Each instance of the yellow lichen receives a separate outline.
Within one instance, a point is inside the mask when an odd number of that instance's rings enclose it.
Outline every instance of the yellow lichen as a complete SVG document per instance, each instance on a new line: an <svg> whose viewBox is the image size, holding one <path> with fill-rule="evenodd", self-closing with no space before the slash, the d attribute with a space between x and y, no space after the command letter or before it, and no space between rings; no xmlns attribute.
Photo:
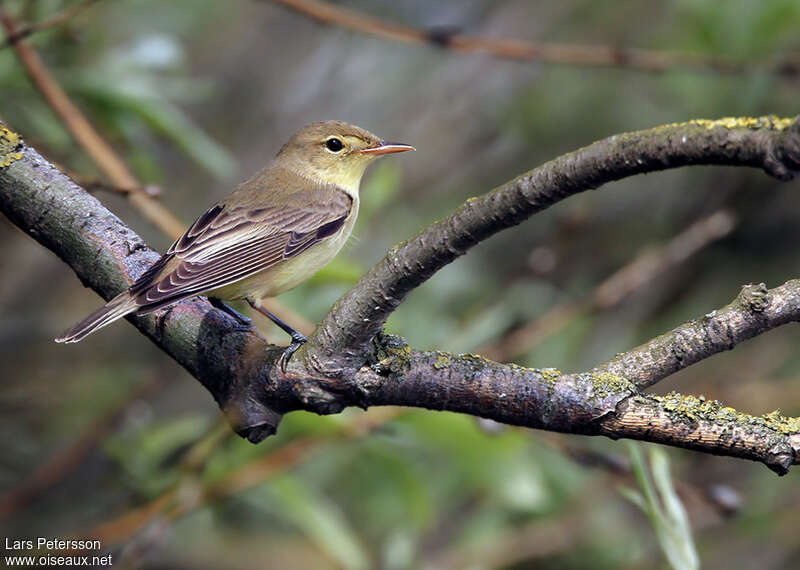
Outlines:
<svg viewBox="0 0 800 570"><path fill-rule="evenodd" d="M559 369L551 368L546 368L539 371L541 375L544 380L552 383L556 381L563 374Z"/></svg>
<svg viewBox="0 0 800 570"><path fill-rule="evenodd" d="M376 369L397 371L407 366L413 349L400 338L390 335L385 335L382 340L377 346L378 350L376 355L378 362L374 365Z"/></svg>
<svg viewBox="0 0 800 570"><path fill-rule="evenodd" d="M404 344L400 346L385 346L385 352L389 355L393 357L407 357L411 355L412 351L411 346Z"/></svg>
<svg viewBox="0 0 800 570"><path fill-rule="evenodd" d="M800 418L783 416L778 409L762 416L761 417L767 427L785 434L796 434L800 433Z"/></svg>
<svg viewBox="0 0 800 570"><path fill-rule="evenodd" d="M765 129L781 131L791 126L797 120L793 117L779 117L775 115L768 115L759 117L725 117L713 120L703 119L695 119L684 122L677 122L661 125L654 128L654 130L679 128L689 126L698 126L709 130L717 128L722 128L733 129L744 128L753 130L760 129Z"/></svg>
<svg viewBox="0 0 800 570"><path fill-rule="evenodd" d="M773 130L783 130L794 124L795 118L784 118L773 115L758 117L726 117L715 120L707 120L699 119L690 121L690 123L710 129L721 127L729 129L743 128L752 129L760 129L765 128Z"/></svg>
<svg viewBox="0 0 800 570"><path fill-rule="evenodd" d="M595 373L591 374L591 379L593 386L593 390L594 394L602 397L611 393L629 392L632 393L636 391L636 387L628 380L616 374L609 372L604 372L600 373Z"/></svg>
<svg viewBox="0 0 800 570"><path fill-rule="evenodd" d="M433 367L438 370L449 367L451 364L451 358L447 355L443 353L439 353Z"/></svg>
<svg viewBox="0 0 800 570"><path fill-rule="evenodd" d="M784 416L777 410L759 417L741 413L731 407L723 406L718 400L708 400L704 396L682 395L674 391L661 398L663 410L684 420L695 421L703 420L718 423L728 424L732 423L742 426L759 426L788 435L793 434L800 434L800 418Z"/></svg>
<svg viewBox="0 0 800 570"><path fill-rule="evenodd" d="M0 168L3 168L22 158L23 154L19 150L22 144L20 136L16 133L3 126L0 126Z"/></svg>
<svg viewBox="0 0 800 570"><path fill-rule="evenodd" d="M721 403L715 400L709 400L702 396L698 397L691 395L682 395L676 392L672 392L663 397L663 408L668 412L682 417L691 421L695 421L703 419L714 421L722 408Z"/></svg>

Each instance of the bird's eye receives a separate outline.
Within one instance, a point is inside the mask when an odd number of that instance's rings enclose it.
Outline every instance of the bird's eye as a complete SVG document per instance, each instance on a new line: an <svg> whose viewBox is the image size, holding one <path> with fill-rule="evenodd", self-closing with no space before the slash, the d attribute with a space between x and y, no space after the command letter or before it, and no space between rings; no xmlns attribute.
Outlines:
<svg viewBox="0 0 800 570"><path fill-rule="evenodd" d="M330 138L325 142L326 148L330 151L334 153L338 153L343 149L344 145L340 139L333 137L335 138Z"/></svg>

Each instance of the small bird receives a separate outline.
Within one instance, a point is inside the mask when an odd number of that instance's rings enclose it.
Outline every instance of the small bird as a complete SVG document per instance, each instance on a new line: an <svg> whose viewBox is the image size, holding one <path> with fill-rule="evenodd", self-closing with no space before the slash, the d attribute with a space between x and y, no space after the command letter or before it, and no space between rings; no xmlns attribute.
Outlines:
<svg viewBox="0 0 800 570"><path fill-rule="evenodd" d="M96 330L130 313L144 315L197 295L206 295L215 307L222 309L244 324L250 321L224 304L222 300L245 300L291 336L292 341L281 356L280 363L282 370L293 353L308 339L261 306L262 299L276 296L295 287L309 278L333 259L349 238L358 214L360 181L368 165L381 155L416 150L410 145L386 142L368 131L341 121L326 121L312 124L300 130L281 148L273 162L202 214L176 242L126 291L55 339L59 343L78 342Z"/></svg>

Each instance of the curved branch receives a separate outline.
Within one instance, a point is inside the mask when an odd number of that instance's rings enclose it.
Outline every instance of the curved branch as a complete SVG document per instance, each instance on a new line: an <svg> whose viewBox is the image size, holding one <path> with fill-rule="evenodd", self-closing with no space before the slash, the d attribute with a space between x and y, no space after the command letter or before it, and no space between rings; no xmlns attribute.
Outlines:
<svg viewBox="0 0 800 570"><path fill-rule="evenodd" d="M553 160L479 197L470 199L446 218L430 226L409 241L396 246L347 293L335 305L320 325L305 353L306 364L324 375L350 374L363 364L371 340L381 329L387 318L411 291L476 244L502 230L518 224L534 214L570 196L633 175L692 165L732 165L757 167L782 180L791 179L800 167L800 119L756 118L732 118L715 121L698 120L613 136Z"/></svg>
<svg viewBox="0 0 800 570"><path fill-rule="evenodd" d="M507 423L562 432L633 438L759 461L781 474L800 461L800 419L783 417L777 412L756 418L701 398L676 395L658 397L641 394L635 382L642 383L632 359L620 358L627 368L600 367L587 373L572 374L500 364L476 356L416 351L394 336L377 336L372 332L408 291L473 244L571 194L629 174L687 164L716 163L758 166L781 178L789 178L798 162L798 125L790 120L763 119L689 123L614 137L558 159L462 207L449 218L395 249L335 306L301 358L291 360L288 378L273 365L281 349L269 346L253 328L244 328L199 297L149 316L129 318L136 327L183 366L211 392L239 434L255 442L274 432L284 412L300 409L332 414L348 406L405 405L468 413ZM141 274L158 257L120 220L5 128L0 130L0 209L18 226L61 257L86 284L108 299ZM798 281L754 297L746 292L733 314L726 308L718 313L740 315L725 321L727 327L742 327L749 332L729 335L727 346L800 316ZM329 362L319 357L339 345L343 353L330 353ZM375 321L357 321L360 315L376 315ZM759 328L747 328L754 319Z"/></svg>

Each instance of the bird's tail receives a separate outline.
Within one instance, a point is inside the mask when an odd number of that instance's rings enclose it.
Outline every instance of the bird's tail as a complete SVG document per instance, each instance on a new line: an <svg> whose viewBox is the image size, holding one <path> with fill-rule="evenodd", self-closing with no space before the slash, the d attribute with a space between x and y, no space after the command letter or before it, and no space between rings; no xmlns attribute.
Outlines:
<svg viewBox="0 0 800 570"><path fill-rule="evenodd" d="M105 305L78 323L54 340L58 343L73 343L78 342L93 332L130 313L135 311L138 307L136 302L126 290Z"/></svg>

